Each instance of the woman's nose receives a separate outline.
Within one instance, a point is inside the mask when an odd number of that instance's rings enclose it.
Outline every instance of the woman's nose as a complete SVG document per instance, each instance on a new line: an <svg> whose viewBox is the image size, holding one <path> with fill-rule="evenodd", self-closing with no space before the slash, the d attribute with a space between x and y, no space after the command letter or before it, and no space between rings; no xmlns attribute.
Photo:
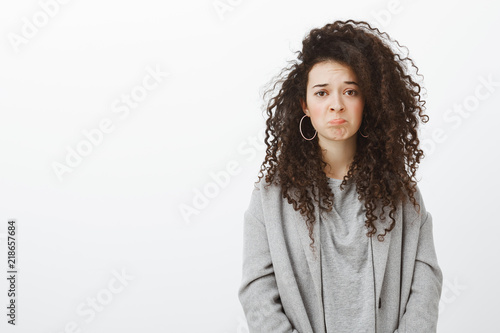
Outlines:
<svg viewBox="0 0 500 333"><path fill-rule="evenodd" d="M342 111L344 110L344 106L340 97L334 96L333 97L330 104L330 110L335 111Z"/></svg>
<svg viewBox="0 0 500 333"><path fill-rule="evenodd" d="M344 109L343 105L342 107L341 104L332 104L330 108L333 111L343 111Z"/></svg>

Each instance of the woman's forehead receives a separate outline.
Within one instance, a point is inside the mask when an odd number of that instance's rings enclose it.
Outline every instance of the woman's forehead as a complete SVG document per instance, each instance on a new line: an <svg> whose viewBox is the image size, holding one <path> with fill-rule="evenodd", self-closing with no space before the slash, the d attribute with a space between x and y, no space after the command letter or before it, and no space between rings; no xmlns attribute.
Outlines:
<svg viewBox="0 0 500 333"><path fill-rule="evenodd" d="M336 79L350 81L356 81L357 78L354 72L350 67L335 61L324 61L314 65L309 72L309 80L310 85L320 84L328 82L318 82L321 81Z"/></svg>

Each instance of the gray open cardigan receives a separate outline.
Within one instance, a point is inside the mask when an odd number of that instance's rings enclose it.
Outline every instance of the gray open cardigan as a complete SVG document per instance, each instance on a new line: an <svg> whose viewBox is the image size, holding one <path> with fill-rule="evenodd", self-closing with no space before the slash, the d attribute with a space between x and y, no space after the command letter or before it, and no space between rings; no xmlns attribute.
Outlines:
<svg viewBox="0 0 500 333"><path fill-rule="evenodd" d="M265 179L261 179L252 193L250 204L244 215L243 254L243 267L241 284L237 293L248 323L250 333L326 333L321 291L320 241L319 208L315 202L315 219L313 233L316 255L312 252L308 230L303 216L282 196L280 187L274 184L265 189ZM429 333L436 332L439 302L441 295L443 276L436 257L432 229L432 217L425 207L418 185L414 197L420 205L420 215L409 200L405 203L399 203L394 217L396 221L394 229L386 234L384 242L379 242L375 236L372 240L374 262L376 306L376 333ZM377 234L390 224L391 220L385 207L386 222L376 221ZM378 206L377 217L382 212Z"/></svg>

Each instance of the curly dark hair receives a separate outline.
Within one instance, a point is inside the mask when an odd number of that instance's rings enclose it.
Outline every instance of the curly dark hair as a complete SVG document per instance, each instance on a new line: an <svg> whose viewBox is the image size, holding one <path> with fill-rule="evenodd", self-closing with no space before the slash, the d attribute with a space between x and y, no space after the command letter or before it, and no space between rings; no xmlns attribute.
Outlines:
<svg viewBox="0 0 500 333"><path fill-rule="evenodd" d="M281 187L283 197L306 218L306 222L313 247L314 241L312 234L315 221L313 198L321 210L331 211L333 204L333 194L328 184L328 178L324 170L327 164L322 158L322 151L317 138L307 141L299 134L299 123L304 114L300 102L305 101L309 70L316 64L325 61L334 61L349 67L358 77L360 89L366 97L361 126L367 138L357 134L355 155L341 184L341 190L350 179L355 183L359 201L364 201L367 232L368 238L378 232L373 222L378 218L374 211L382 204L381 220L385 220L384 208L389 206L391 223L384 233L377 236L378 241L384 241L384 236L395 227L396 202L405 202L409 197L413 205L421 207L412 194L417 191L416 170L425 153L419 148L418 129L419 117L425 124L429 117L423 113L425 102L420 96L421 88L410 70L416 69L415 75L422 76L411 59L400 54L401 50L394 46L394 41L401 48L401 44L364 21L346 20L327 24L323 27L312 29L302 42L302 51L295 51L299 55L271 81L271 87L265 91L263 97L280 89L267 103L264 111L267 113L265 142L267 147L265 159L260 168L258 183L264 176L268 186L273 182Z"/></svg>

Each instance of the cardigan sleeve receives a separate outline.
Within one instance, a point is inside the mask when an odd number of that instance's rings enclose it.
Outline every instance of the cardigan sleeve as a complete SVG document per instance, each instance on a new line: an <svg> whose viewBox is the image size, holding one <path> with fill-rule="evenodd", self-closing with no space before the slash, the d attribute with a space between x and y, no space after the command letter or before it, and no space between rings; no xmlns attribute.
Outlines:
<svg viewBox="0 0 500 333"><path fill-rule="evenodd" d="M405 312L399 322L398 329L393 333L422 332L431 333L436 332L437 326L439 307L439 302L441 295L443 279L442 272L438 264L433 237L433 223L432 215L426 210L419 190L418 194L422 212L421 217L421 222L415 259L414 269L410 293Z"/></svg>
<svg viewBox="0 0 500 333"><path fill-rule="evenodd" d="M293 326L284 312L283 307L281 303L270 254L268 239L265 226L263 222L250 212L260 206L258 200L253 200L250 208L244 213L243 254L243 260L242 281L238 291L238 296L246 317L250 333L299 333ZM253 199L258 199L258 196L253 196Z"/></svg>

